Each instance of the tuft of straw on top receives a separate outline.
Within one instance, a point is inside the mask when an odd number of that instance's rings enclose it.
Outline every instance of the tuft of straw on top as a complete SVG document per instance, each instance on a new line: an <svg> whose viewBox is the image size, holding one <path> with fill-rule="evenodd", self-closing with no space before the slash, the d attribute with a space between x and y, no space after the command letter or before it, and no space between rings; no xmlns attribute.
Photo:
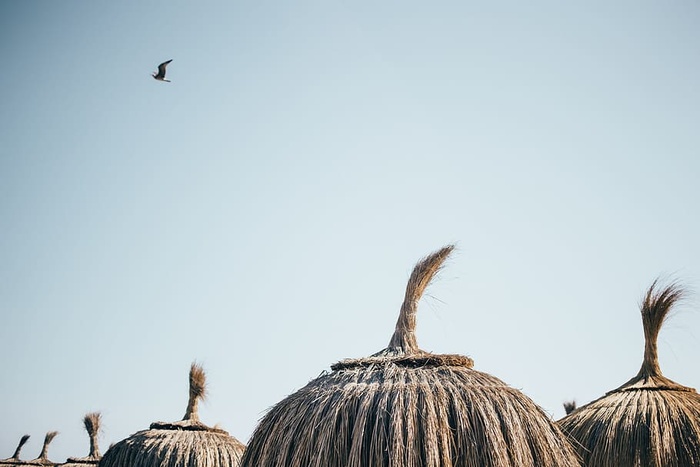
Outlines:
<svg viewBox="0 0 700 467"><path fill-rule="evenodd" d="M229 435L226 431L221 429L207 426L199 420L198 409L199 401L206 398L206 376L202 366L195 362L191 364L189 376L189 397L186 412L182 420L174 422L155 422L151 424L150 429L177 430L184 430L203 431L220 432Z"/></svg>
<svg viewBox="0 0 700 467"><path fill-rule="evenodd" d="M577 408L577 404L575 400L571 400L573 401L568 401L563 403L563 406L567 415L573 412Z"/></svg>
<svg viewBox="0 0 700 467"><path fill-rule="evenodd" d="M387 349L390 353L405 354L420 353L415 334L418 303L426 289L454 249L454 245L448 245L427 256L417 263L412 272L407 285L404 299L394 333Z"/></svg>
<svg viewBox="0 0 700 467"><path fill-rule="evenodd" d="M636 377L646 379L653 377L663 376L659 365L657 343L659 333L662 325L674 305L685 296L685 290L678 283L673 283L660 290L657 289L658 279L651 284L647 291L641 305L641 310L645 340L645 344L644 359L640 371Z"/></svg>
<svg viewBox="0 0 700 467"><path fill-rule="evenodd" d="M52 463L48 459L48 447L54 438L58 435L58 431L53 431L46 434L41 452L38 458L30 463Z"/></svg>
<svg viewBox="0 0 700 467"><path fill-rule="evenodd" d="M85 415L83 419L84 425L90 439L90 450L87 457L72 457L68 458L66 463L61 465L64 467L96 467L101 458L97 439L99 434L101 423L101 414L98 412L93 412Z"/></svg>
<svg viewBox="0 0 700 467"><path fill-rule="evenodd" d="M193 361L191 367L189 377L189 400L185 415L183 420L199 421L198 412L198 404L199 400L204 400L206 396L206 376L202 366Z"/></svg>
<svg viewBox="0 0 700 467"><path fill-rule="evenodd" d="M21 437L21 438L14 453L12 457L5 459L0 460L0 464L12 463L16 463L20 462L19 456L22 448L26 443L30 437L30 435L26 434Z"/></svg>
<svg viewBox="0 0 700 467"><path fill-rule="evenodd" d="M663 376L659 364L657 342L660 330L674 305L684 298L686 294L685 290L677 283L672 283L663 288L659 289L659 279L656 279L646 292L640 305L645 341L644 359L638 374L621 386L610 392L634 390L641 388L670 389L685 391L694 391L693 389L682 386Z"/></svg>
<svg viewBox="0 0 700 467"><path fill-rule="evenodd" d="M421 259L414 268L407 284L405 295L394 332L388 346L366 358L352 359L345 359L332 365L331 370L340 370L366 366L390 364L415 368L429 366L433 367L456 366L471 368L474 363L472 359L463 355L440 354L432 354L419 348L416 339L416 318L418 303L427 288L454 249L454 245L448 245Z"/></svg>
<svg viewBox="0 0 700 467"><path fill-rule="evenodd" d="M84 420L84 424L90 438L90 447L89 458L99 458L100 454L97 440L100 428L101 422L101 414L98 412L93 412L85 415Z"/></svg>
<svg viewBox="0 0 700 467"><path fill-rule="evenodd" d="M21 437L21 438L19 443L12 457L13 459L18 460L19 460L19 458L20 452L22 448L26 443L30 437L30 435L26 434Z"/></svg>

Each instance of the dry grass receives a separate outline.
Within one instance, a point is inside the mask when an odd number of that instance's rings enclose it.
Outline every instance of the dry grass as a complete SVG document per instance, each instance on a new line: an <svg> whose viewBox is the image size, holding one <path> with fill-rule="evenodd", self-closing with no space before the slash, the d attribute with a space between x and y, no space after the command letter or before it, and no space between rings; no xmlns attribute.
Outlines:
<svg viewBox="0 0 700 467"><path fill-rule="evenodd" d="M192 363L189 378L189 400L185 415L183 420L198 420L198 402L206 397L206 379L204 371L202 367L196 363Z"/></svg>
<svg viewBox="0 0 700 467"><path fill-rule="evenodd" d="M261 422L250 440L242 466L310 467L381 466L401 467L474 466L579 466L571 448L546 414L526 396L491 375L463 367L448 367L410 368L389 364L337 371L321 376L275 406Z"/></svg>
<svg viewBox="0 0 700 467"><path fill-rule="evenodd" d="M567 415L571 413L576 409L577 405L576 401L569 401L563 403L564 408Z"/></svg>
<svg viewBox="0 0 700 467"><path fill-rule="evenodd" d="M87 457L72 458L68 458L66 463L61 465L63 467L84 467L95 466L100 462L101 457L97 440L101 425L101 413L96 412L86 414L83 420L85 428L90 438L90 450Z"/></svg>
<svg viewBox="0 0 700 467"><path fill-rule="evenodd" d="M165 429L150 429L135 433L125 440L118 442L106 452L100 463L100 467L234 467L239 466L245 446L235 439L220 431L216 431Z"/></svg>
<svg viewBox="0 0 700 467"><path fill-rule="evenodd" d="M441 268L444 262L454 250L454 245L448 245L419 261L413 270L407 285L404 299L397 322L395 331L386 350L390 353L407 354L412 354L420 351L415 335L417 310L419 301L429 284Z"/></svg>
<svg viewBox="0 0 700 467"><path fill-rule="evenodd" d="M448 246L419 262L410 278L395 332L387 348L367 358L342 361L332 367L333 371L322 375L273 407L258 425L245 452L242 465L249 467L457 467L469 466L528 467L579 466L578 460L569 443L546 414L526 396L492 376L472 369L472 359L458 355L435 355L419 350L415 337L415 317L419 298L454 247Z"/></svg>
<svg viewBox="0 0 700 467"><path fill-rule="evenodd" d="M53 431L46 434L40 455L35 459L27 461L24 461L20 464L25 465L38 465L42 466L53 465L58 464L48 459L48 448L53 439L58 435L58 431Z"/></svg>
<svg viewBox="0 0 700 467"><path fill-rule="evenodd" d="M22 448L26 443L30 437L30 435L26 434L21 437L21 438L15 451L12 457L5 459L0 460L0 464L14 464L22 462L19 457Z"/></svg>
<svg viewBox="0 0 700 467"><path fill-rule="evenodd" d="M577 441L576 447L586 465L604 467L637 466L700 466L700 397L694 389L683 386L663 376L658 363L657 340L661 326L674 305L683 297L684 291L676 284L672 284L659 291L656 280L648 290L641 305L641 311L645 336L645 349L643 363L637 375L624 384L596 400L579 408L559 422L561 427Z"/></svg>
<svg viewBox="0 0 700 467"><path fill-rule="evenodd" d="M129 437L111 446L100 461L99 467L239 467L245 446L222 429L210 427L199 421L198 412L198 401L206 394L206 379L202 367L193 362L190 371L189 380L190 384L188 406L183 420L174 422L156 422L151 424L150 429L137 432Z"/></svg>
<svg viewBox="0 0 700 467"><path fill-rule="evenodd" d="M97 458L101 457L97 440L101 424L101 414L98 412L93 412L85 415L84 420L84 425L90 439L90 449L88 457L93 458Z"/></svg>

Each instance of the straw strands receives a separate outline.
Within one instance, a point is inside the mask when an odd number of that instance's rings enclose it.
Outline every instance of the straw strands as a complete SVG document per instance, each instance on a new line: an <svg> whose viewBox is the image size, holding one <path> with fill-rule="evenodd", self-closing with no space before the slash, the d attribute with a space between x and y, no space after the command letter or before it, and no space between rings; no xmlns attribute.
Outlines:
<svg viewBox="0 0 700 467"><path fill-rule="evenodd" d="M22 447L26 444L31 435L26 434L21 437L21 438L15 451L12 457L5 459L0 460L0 465L7 464L15 464L23 462L19 458Z"/></svg>
<svg viewBox="0 0 700 467"><path fill-rule="evenodd" d="M576 409L577 405L576 401L569 401L563 403L563 406L567 415L571 413Z"/></svg>
<svg viewBox="0 0 700 467"><path fill-rule="evenodd" d="M419 349L415 337L415 317L418 303L424 291L453 249L450 245L423 259L415 268L410 278L395 331L387 348L367 358L344 360L332 366L332 372L323 374L273 407L261 421L251 438L242 462L245 467L449 467L476 466L521 467L534 466L579 466L577 457L565 438L544 412L527 397L493 376L472 369L473 360L459 355L434 355Z"/></svg>
<svg viewBox="0 0 700 467"><path fill-rule="evenodd" d="M156 422L151 424L150 429L138 432L110 447L100 462L100 467L238 467L245 446L222 429L209 427L198 420L198 401L204 397L206 392L205 374L201 366L193 363L190 370L190 386L188 406L183 420L175 422Z"/></svg>
<svg viewBox="0 0 700 467"><path fill-rule="evenodd" d="M577 409L559 422L562 429L576 440L575 445L586 465L604 467L644 466L700 466L700 397L694 389L683 386L663 376L658 363L657 340L661 326L674 305L685 295L683 289L675 283L659 290L657 280L648 289L641 306L641 310L645 339L645 347L643 363L637 375L621 386L602 397Z"/></svg>
<svg viewBox="0 0 700 467"><path fill-rule="evenodd" d="M62 464L62 467L85 467L96 466L101 458L97 438L99 433L101 422L101 413L96 412L86 414L83 420L85 428L90 438L90 450L87 457L73 458L69 458L66 463Z"/></svg>
<svg viewBox="0 0 700 467"><path fill-rule="evenodd" d="M35 466L37 465L42 466L54 465L58 464L48 459L48 448L53 439L58 435L58 431L53 431L46 434L40 455L35 459L21 462L22 465L26 465Z"/></svg>
<svg viewBox="0 0 700 467"><path fill-rule="evenodd" d="M139 432L116 444L106 452L99 466L144 467L234 467L239 465L244 446L237 442L231 442L232 438L219 431L213 432L197 430L173 430L152 429Z"/></svg>

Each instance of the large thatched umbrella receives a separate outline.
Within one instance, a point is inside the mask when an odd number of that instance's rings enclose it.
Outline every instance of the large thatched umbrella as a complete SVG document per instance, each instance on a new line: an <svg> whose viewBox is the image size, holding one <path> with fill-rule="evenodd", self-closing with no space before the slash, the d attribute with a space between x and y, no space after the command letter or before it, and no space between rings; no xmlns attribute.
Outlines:
<svg viewBox="0 0 700 467"><path fill-rule="evenodd" d="M31 435L25 434L21 438L15 451L12 457L0 460L0 465L13 464L18 464L24 462L19 458L22 447L26 444Z"/></svg>
<svg viewBox="0 0 700 467"><path fill-rule="evenodd" d="M432 354L418 349L415 334L417 304L422 294L454 247L448 246L419 261L410 277L395 332L387 348L367 358L344 360L332 366L332 372L323 374L277 404L263 418L250 439L241 465L248 467L384 467L539 466L579 466L578 460L568 442L547 415L526 396L491 375L472 369L473 361L465 356Z"/></svg>
<svg viewBox="0 0 700 467"><path fill-rule="evenodd" d="M700 397L694 389L683 386L663 376L658 363L657 339L662 323L675 303L683 296L683 290L674 283L659 291L656 280L648 290L641 306L645 343L644 359L640 370L637 375L621 386L589 404L580 407L558 422L563 430L571 435L579 444L574 443L586 465L603 467L648 466L700 466Z"/></svg>
<svg viewBox="0 0 700 467"><path fill-rule="evenodd" d="M245 446L222 429L208 426L200 422L198 415L198 401L205 396L206 385L204 372L200 365L193 363L190 372L190 389L188 406L183 420L174 422L156 422L151 424L149 429L138 432L110 447L100 462L100 467L238 467Z"/></svg>
<svg viewBox="0 0 700 467"><path fill-rule="evenodd" d="M86 414L83 420L85 428L88 433L90 440L90 450L87 457L68 458L66 463L62 464L61 467L93 467L97 465L101 458L97 440L101 423L101 413L96 412Z"/></svg>

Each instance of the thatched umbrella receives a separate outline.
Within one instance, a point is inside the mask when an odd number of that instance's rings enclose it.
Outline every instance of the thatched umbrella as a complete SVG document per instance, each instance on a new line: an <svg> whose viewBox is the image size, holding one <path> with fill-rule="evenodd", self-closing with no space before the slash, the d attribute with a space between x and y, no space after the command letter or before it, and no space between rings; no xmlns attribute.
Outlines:
<svg viewBox="0 0 700 467"><path fill-rule="evenodd" d="M83 420L85 428L88 433L90 440L90 450L87 457L72 458L68 458L66 463L62 464L62 467L92 467L97 465L101 459L101 455L99 450L97 438L99 433L101 422L101 413L96 412L86 414Z"/></svg>
<svg viewBox="0 0 700 467"><path fill-rule="evenodd" d="M35 459L21 462L21 465L26 466L54 466L58 463L52 461L48 459L48 447L54 438L58 435L58 431L53 431L46 434L40 455Z"/></svg>
<svg viewBox="0 0 700 467"><path fill-rule="evenodd" d="M193 363L190 372L189 402L183 420L174 422L156 422L151 424L149 429L138 432L110 447L100 462L100 467L238 467L245 446L222 429L208 426L200 422L198 414L198 402L205 396L206 388L205 374L201 366Z"/></svg>
<svg viewBox="0 0 700 467"><path fill-rule="evenodd" d="M274 406L261 421L250 439L241 464L246 467L372 467L549 466L579 466L577 457L565 438L543 410L523 394L491 375L472 369L473 361L462 355L439 355L426 352L418 347L415 334L417 304L426 288L454 247L448 246L419 261L411 274L395 331L387 348L367 358L344 360L331 366L332 372L323 374Z"/></svg>
<svg viewBox="0 0 700 467"><path fill-rule="evenodd" d="M573 401L564 402L563 404L565 411L567 415L571 413L576 409L577 405L576 400L571 400Z"/></svg>
<svg viewBox="0 0 700 467"><path fill-rule="evenodd" d="M0 460L0 465L9 464L18 464L23 462L19 458L22 447L24 446L30 437L30 435L26 434L21 437L21 438L15 451L12 457L5 459Z"/></svg>
<svg viewBox="0 0 700 467"><path fill-rule="evenodd" d="M700 397L694 389L683 386L663 376L658 362L657 339L662 323L675 303L683 297L683 289L674 283L658 291L656 280L648 290L641 305L641 310L645 339L645 348L642 366L637 375L621 386L598 399L573 411L559 422L560 426L578 442L577 449L586 465L604 467L645 466L700 466Z"/></svg>

